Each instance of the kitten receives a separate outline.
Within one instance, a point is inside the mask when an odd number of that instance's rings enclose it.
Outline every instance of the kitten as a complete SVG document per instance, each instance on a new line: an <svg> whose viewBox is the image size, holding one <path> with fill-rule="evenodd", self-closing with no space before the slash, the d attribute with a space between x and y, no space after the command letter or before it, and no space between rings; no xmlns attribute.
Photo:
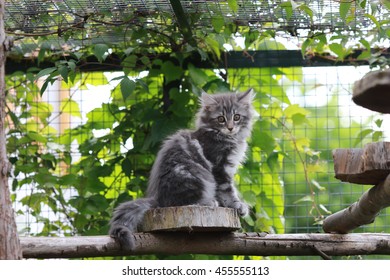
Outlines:
<svg viewBox="0 0 390 280"><path fill-rule="evenodd" d="M119 241L123 249L130 250L134 248L134 243L132 233L137 231L138 224L142 221L144 214L149 208L190 205L218 206L235 208L241 216L247 215L249 211L248 205L241 201L234 185L234 176L239 165L243 161L247 147L246 139L251 135L252 122L255 112L252 103L253 96L252 89L245 92L236 94L232 93L210 95L203 93L200 99L201 107L197 115L196 130L181 130L167 139L163 144L153 165L148 183L147 194L146 198L139 199L120 204L115 210L111 222L110 235Z"/></svg>

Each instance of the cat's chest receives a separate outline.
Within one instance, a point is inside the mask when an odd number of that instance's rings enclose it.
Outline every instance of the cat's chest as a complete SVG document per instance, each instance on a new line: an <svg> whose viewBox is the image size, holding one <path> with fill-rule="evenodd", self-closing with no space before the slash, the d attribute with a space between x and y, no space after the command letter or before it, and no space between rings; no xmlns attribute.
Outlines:
<svg viewBox="0 0 390 280"><path fill-rule="evenodd" d="M212 143L212 140L205 148L205 155L211 163L215 166L224 165L228 165L236 167L240 163L244 156L246 148L246 143L224 143L218 142Z"/></svg>

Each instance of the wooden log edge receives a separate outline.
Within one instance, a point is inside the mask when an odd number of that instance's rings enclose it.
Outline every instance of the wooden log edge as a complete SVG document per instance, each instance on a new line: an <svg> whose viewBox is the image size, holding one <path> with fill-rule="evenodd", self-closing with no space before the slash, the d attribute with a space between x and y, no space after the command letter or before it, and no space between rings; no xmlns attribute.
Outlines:
<svg viewBox="0 0 390 280"><path fill-rule="evenodd" d="M197 231L201 232L220 231L234 231L241 228L238 212L235 209L222 207L211 207L191 205L192 206L168 207L151 209L146 212L141 227L142 232L174 231L183 231L188 232Z"/></svg>
<svg viewBox="0 0 390 280"><path fill-rule="evenodd" d="M355 82L353 88L353 95L352 99L356 104L373 111L384 113L390 113L390 69L374 71L368 73L361 79Z"/></svg>
<svg viewBox="0 0 390 280"><path fill-rule="evenodd" d="M347 149L337 149L333 150L333 156L335 176L338 179L342 181L358 184L367 184L376 185L385 179L390 173L390 142L376 142L367 144L361 149L357 148Z"/></svg>

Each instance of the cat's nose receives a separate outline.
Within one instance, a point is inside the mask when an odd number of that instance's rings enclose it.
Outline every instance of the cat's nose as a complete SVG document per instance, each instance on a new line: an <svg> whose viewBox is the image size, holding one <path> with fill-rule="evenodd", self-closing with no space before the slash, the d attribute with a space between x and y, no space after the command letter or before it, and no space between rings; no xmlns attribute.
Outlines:
<svg viewBox="0 0 390 280"><path fill-rule="evenodd" d="M231 131L233 130L233 127L228 127L228 130Z"/></svg>

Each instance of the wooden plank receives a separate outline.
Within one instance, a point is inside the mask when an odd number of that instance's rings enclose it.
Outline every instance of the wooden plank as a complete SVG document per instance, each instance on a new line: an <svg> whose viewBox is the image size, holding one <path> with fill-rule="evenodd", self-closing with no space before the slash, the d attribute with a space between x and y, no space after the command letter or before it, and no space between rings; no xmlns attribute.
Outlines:
<svg viewBox="0 0 390 280"><path fill-rule="evenodd" d="M167 231L184 231L188 232L197 231L234 231L241 228L239 217L237 212L235 209L222 207L213 207L197 206L168 207L151 209L146 211L142 226L142 232Z"/></svg>
<svg viewBox="0 0 390 280"><path fill-rule="evenodd" d="M205 233L195 232L191 233L179 232L166 232L162 233L134 233L135 245L134 251L123 251L118 243L113 239L107 236L48 237L20 237L24 258L74 258L93 257L162 254L170 255L187 254L230 255L287 256L323 256L364 255L376 254L390 255L390 234L309 234L277 234L255 233L223 233L217 232Z"/></svg>
<svg viewBox="0 0 390 280"><path fill-rule="evenodd" d="M366 144L363 149L337 149L333 151L334 168L335 172L335 177L341 181L359 184L371 184L376 185L385 179L390 172L390 142L376 142L372 143Z"/></svg>
<svg viewBox="0 0 390 280"><path fill-rule="evenodd" d="M383 208L390 206L390 175L388 175L386 179L363 194L359 200L347 208L328 216L323 222L323 228L326 233L347 233L362 225L368 224L374 222L375 218Z"/></svg>
<svg viewBox="0 0 390 280"><path fill-rule="evenodd" d="M380 70L371 72L367 74L361 79L354 83L353 91L353 95L352 99L356 104L371 110L383 113L390 113L390 68L385 70Z"/></svg>

